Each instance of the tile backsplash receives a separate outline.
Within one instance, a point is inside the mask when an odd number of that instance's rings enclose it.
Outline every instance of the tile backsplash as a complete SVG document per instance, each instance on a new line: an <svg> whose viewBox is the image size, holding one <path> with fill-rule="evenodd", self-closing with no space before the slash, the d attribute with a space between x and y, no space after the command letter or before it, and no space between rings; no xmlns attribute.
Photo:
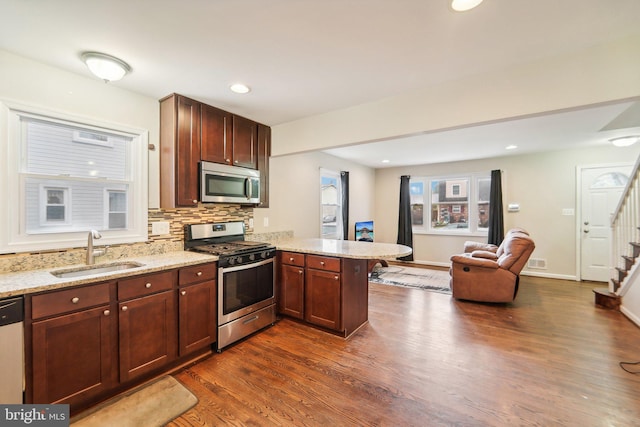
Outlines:
<svg viewBox="0 0 640 427"><path fill-rule="evenodd" d="M106 254L95 261L98 263L139 256L159 254L183 249L184 225L194 223L244 221L247 232L251 234L253 230L249 228L250 219L253 218L253 208L229 204L204 205L200 204L197 208L159 209L149 209L148 213L149 229L149 237L147 242L136 243L110 246ZM61 250L0 255L0 273L25 271L39 269L59 267L84 263L86 252L86 247L80 247ZM169 222L170 227L170 234L151 236L152 223L159 221ZM95 247L100 248L99 241Z"/></svg>

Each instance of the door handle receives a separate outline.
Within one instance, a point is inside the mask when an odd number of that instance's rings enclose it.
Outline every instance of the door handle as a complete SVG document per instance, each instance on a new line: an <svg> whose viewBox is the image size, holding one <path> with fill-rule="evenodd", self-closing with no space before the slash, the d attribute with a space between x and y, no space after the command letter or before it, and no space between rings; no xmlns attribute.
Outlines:
<svg viewBox="0 0 640 427"><path fill-rule="evenodd" d="M588 229L584 229L583 231L585 234L590 232L589 231Z"/></svg>

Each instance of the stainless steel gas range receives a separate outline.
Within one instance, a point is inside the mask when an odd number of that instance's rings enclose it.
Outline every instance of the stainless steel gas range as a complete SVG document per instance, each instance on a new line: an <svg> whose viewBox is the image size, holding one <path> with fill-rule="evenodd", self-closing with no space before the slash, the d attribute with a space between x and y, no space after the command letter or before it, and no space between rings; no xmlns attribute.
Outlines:
<svg viewBox="0 0 640 427"><path fill-rule="evenodd" d="M229 222L225 223L192 224L185 225L185 249L219 256L217 280L218 293L217 314L218 333L217 346L218 351L227 346L267 326L274 324L276 319L275 300L275 261L276 248L271 244L244 240L245 231L243 222Z"/></svg>

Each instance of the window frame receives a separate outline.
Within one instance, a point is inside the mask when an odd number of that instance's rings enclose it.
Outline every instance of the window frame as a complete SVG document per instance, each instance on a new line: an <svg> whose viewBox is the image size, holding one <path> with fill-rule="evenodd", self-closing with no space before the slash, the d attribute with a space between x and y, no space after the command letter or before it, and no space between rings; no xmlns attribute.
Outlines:
<svg viewBox="0 0 640 427"><path fill-rule="evenodd" d="M328 239L343 240L342 200L342 188L341 175L339 171L329 170L331 169L320 168L320 174L319 178L320 184L319 200L320 210L320 238ZM324 206L328 206L331 204L323 204L323 178L328 177L336 180L336 214L335 224L336 230L334 234L325 234L323 229L324 225L323 218L324 220Z"/></svg>
<svg viewBox="0 0 640 427"><path fill-rule="evenodd" d="M481 172L479 173L463 173L447 175L419 176L412 176L410 179L410 185L421 183L422 189L423 204L422 213L422 225L414 224L412 218L412 229L414 234L436 235L469 236L486 236L488 233L488 228L478 226L478 220L480 212L479 203L485 200L479 201L480 180L491 179L491 172ZM448 203L463 211L462 205L466 205L468 210L467 221L468 227L459 229L449 228L437 229L431 225L431 213L434 205L433 200L432 181L464 181L468 182L467 197L467 202L457 201ZM412 210L419 204L411 203ZM452 184L452 191L454 186L460 184ZM473 222L470 218L474 218Z"/></svg>
<svg viewBox="0 0 640 427"><path fill-rule="evenodd" d="M57 250L86 246L86 237L89 230L78 230L59 232L48 232L27 234L25 225L26 211L25 193L26 189L25 179L35 175L23 173L23 166L26 156L26 134L21 117L34 118L51 122L83 127L84 129L123 135L132 139L126 149L129 166L128 229L100 230L103 236L102 243L113 245L148 241L148 148L149 130L93 118L75 115L0 99L0 129L7 129L0 136L0 164L6 168L6 173L0 175L0 191L6 194L7 200L16 201L0 207L0 254Z"/></svg>
<svg viewBox="0 0 640 427"><path fill-rule="evenodd" d="M71 188L66 186L50 184L49 185L40 183L39 186L40 212L39 217L39 222L41 226L53 227L62 226L69 226L72 222L72 197ZM58 205L53 205L48 202L48 190L61 190L63 193L63 201L62 205L64 208L64 220L60 221L55 221L47 219L47 208L50 206L60 206Z"/></svg>

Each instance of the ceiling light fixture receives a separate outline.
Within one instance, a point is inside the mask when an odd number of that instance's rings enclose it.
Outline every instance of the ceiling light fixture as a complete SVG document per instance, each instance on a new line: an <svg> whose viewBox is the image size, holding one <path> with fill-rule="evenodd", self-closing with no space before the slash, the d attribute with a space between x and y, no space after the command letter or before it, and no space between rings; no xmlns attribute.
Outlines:
<svg viewBox="0 0 640 427"><path fill-rule="evenodd" d="M92 73L106 82L119 80L131 71L131 67L123 61L115 57L106 54L95 52L84 52L81 57L89 69Z"/></svg>
<svg viewBox="0 0 640 427"><path fill-rule="evenodd" d="M451 7L454 11L461 12L467 11L472 9L478 6L483 0L452 0L451 5Z"/></svg>
<svg viewBox="0 0 640 427"><path fill-rule="evenodd" d="M634 144L640 140L640 136L636 135L630 135L632 136L628 136L613 138L608 140L615 146L618 147L625 147L630 146Z"/></svg>
<svg viewBox="0 0 640 427"><path fill-rule="evenodd" d="M518 148L517 145L509 145L504 148L507 150L512 150Z"/></svg>
<svg viewBox="0 0 640 427"><path fill-rule="evenodd" d="M237 84L233 84L230 86L230 90L236 93L241 94L245 94L249 92L250 92L250 88L247 86L241 83L235 83Z"/></svg>

